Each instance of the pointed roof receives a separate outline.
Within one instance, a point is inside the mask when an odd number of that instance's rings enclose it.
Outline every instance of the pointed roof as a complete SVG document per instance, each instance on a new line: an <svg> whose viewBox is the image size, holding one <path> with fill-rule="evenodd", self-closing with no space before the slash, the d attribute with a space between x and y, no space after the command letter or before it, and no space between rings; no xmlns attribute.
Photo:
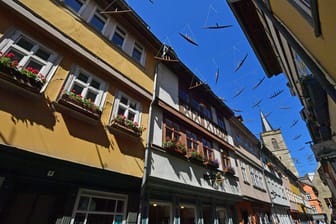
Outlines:
<svg viewBox="0 0 336 224"><path fill-rule="evenodd" d="M272 131L273 129L272 127L262 112L260 112L261 119L263 132L265 132Z"/></svg>

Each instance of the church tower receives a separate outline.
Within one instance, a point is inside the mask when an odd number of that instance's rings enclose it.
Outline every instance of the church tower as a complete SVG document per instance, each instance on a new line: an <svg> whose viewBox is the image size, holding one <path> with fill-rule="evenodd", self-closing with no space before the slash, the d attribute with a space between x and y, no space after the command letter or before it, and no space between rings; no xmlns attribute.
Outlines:
<svg viewBox="0 0 336 224"><path fill-rule="evenodd" d="M266 147L289 169L292 173L298 177L299 177L299 175L292 158L287 147L285 143L280 129L278 129L274 130L262 112L260 114L261 117L262 127L263 130L261 134L261 140Z"/></svg>

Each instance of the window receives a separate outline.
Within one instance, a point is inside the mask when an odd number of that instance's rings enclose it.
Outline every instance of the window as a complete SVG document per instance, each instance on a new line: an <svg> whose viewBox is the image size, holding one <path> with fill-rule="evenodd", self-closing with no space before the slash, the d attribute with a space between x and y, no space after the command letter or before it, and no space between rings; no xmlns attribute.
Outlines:
<svg viewBox="0 0 336 224"><path fill-rule="evenodd" d="M227 151L223 151L222 154L222 159L224 168L225 167L231 167L231 163L230 159L229 154Z"/></svg>
<svg viewBox="0 0 336 224"><path fill-rule="evenodd" d="M250 173L253 185L258 188L263 189L264 189L264 182L262 173L258 170L257 170L254 168L250 168Z"/></svg>
<svg viewBox="0 0 336 224"><path fill-rule="evenodd" d="M104 101L106 89L107 88L105 82L81 68L77 67L74 72L71 72L69 76L68 80L64 88L64 90L68 92L72 92L77 95L80 95L83 99L87 99L91 101L93 103L100 109L102 109Z"/></svg>
<svg viewBox="0 0 336 224"><path fill-rule="evenodd" d="M274 150L279 150L279 146L276 139L274 138L271 139L272 145Z"/></svg>
<svg viewBox="0 0 336 224"><path fill-rule="evenodd" d="M168 141L170 140L174 142L177 142L181 140L180 128L178 124L175 123L168 119L166 119L165 122L165 132L164 141Z"/></svg>
<svg viewBox="0 0 336 224"><path fill-rule="evenodd" d="M70 8L74 11L78 13L79 13L83 6L85 2L85 0L63 0L64 3Z"/></svg>
<svg viewBox="0 0 336 224"><path fill-rule="evenodd" d="M243 181L248 183L249 181L247 174L247 166L244 162L240 160L240 164L241 170L242 171Z"/></svg>
<svg viewBox="0 0 336 224"><path fill-rule="evenodd" d="M118 115L122 115L126 117L127 119L137 123L140 124L141 112L141 107L140 103L131 98L123 92L119 92L116 97L114 104L113 113L111 119Z"/></svg>
<svg viewBox="0 0 336 224"><path fill-rule="evenodd" d="M100 14L101 10L97 9L96 9L92 16L93 17L89 20L89 24L98 31L102 33L104 28L107 21L107 19L104 15Z"/></svg>
<svg viewBox="0 0 336 224"><path fill-rule="evenodd" d="M148 219L148 223L151 224L158 224L156 223L165 224L170 224L172 223L171 216L171 206L172 205L159 202L150 202L149 214Z"/></svg>
<svg viewBox="0 0 336 224"><path fill-rule="evenodd" d="M321 35L320 22L319 17L317 0L288 0L297 10L314 28L314 32L316 37L320 36Z"/></svg>
<svg viewBox="0 0 336 224"><path fill-rule="evenodd" d="M213 161L215 159L214 157L214 153L212 149L212 143L208 140L204 138L202 138L203 150L203 155L204 155L206 159Z"/></svg>
<svg viewBox="0 0 336 224"><path fill-rule="evenodd" d="M132 55L132 56L137 62L142 63L143 51L144 53L143 46L142 48L139 44L135 43L133 48Z"/></svg>
<svg viewBox="0 0 336 224"><path fill-rule="evenodd" d="M116 29L112 37L112 39L111 39L114 44L121 48L123 48L124 41L126 36L126 34L121 28L117 27L116 28Z"/></svg>
<svg viewBox="0 0 336 224"><path fill-rule="evenodd" d="M58 56L52 51L18 31L16 31L12 36L3 40L0 44L0 51L4 53L12 53L15 55L13 59L18 61L18 68L26 68L30 67L34 69L38 70L39 73L45 77L47 81L50 80L51 77L56 68L58 61Z"/></svg>
<svg viewBox="0 0 336 224"><path fill-rule="evenodd" d="M186 131L187 139L187 147L189 151L197 151L198 149L198 138L196 134L188 130Z"/></svg>
<svg viewBox="0 0 336 224"><path fill-rule="evenodd" d="M76 224L89 223L105 223L122 224L125 220L126 211L127 205L127 196L94 191L81 190L78 195L72 219L72 223Z"/></svg>
<svg viewBox="0 0 336 224"><path fill-rule="evenodd" d="M225 123L224 118L223 118L219 115L217 115L218 125L223 132L224 130L225 135L227 133Z"/></svg>

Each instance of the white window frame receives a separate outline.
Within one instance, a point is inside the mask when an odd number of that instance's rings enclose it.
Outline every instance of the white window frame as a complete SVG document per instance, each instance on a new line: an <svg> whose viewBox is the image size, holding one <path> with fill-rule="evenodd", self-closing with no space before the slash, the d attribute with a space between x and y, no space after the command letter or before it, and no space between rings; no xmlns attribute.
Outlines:
<svg viewBox="0 0 336 224"><path fill-rule="evenodd" d="M134 60L138 62L142 65L144 65L145 52L145 48L142 45L135 41L133 44L133 46L132 50L131 55ZM141 56L139 61L135 58L133 57L133 53L135 49L139 51L140 53L141 51Z"/></svg>
<svg viewBox="0 0 336 224"><path fill-rule="evenodd" d="M97 6L94 6L94 7L91 11L90 15L87 21L88 24L94 28L97 32L102 32L100 33L105 34L106 30L110 20L109 17L103 15L98 12L103 11L102 9ZM94 27L91 23L91 19L92 20L94 16L96 16L103 20L105 23L103 29L100 31Z"/></svg>
<svg viewBox="0 0 336 224"><path fill-rule="evenodd" d="M128 195L112 193L110 192L106 192L93 190L87 189L79 189L76 200L73 210L70 224L74 224L76 213L85 213L86 217L84 224L86 224L86 221L88 214L103 214L101 215L111 214L115 215L116 214L122 214L123 218L122 224L126 224L126 219L127 209ZM92 197L99 198L111 199L113 200L124 201L123 213L113 212L104 212L88 211L77 210L77 209L80 199L81 196L85 196L90 197L90 201Z"/></svg>
<svg viewBox="0 0 336 224"><path fill-rule="evenodd" d="M117 24L118 25L115 25L114 29L109 39L113 45L117 46L118 47L119 47L124 50L125 45L128 33L127 35L127 33L124 28ZM121 36L123 37L123 41L122 46L120 46L113 42L113 40L112 40L115 33L117 33Z"/></svg>
<svg viewBox="0 0 336 224"><path fill-rule="evenodd" d="M107 83L101 79L82 68L78 66L73 66L73 67L68 75L68 77L63 91L67 91L70 92L75 83L83 87L83 91L82 96L86 96L86 95L89 89L90 90L96 93L97 93L97 95L94 103L101 111L102 109L106 98L107 90ZM77 79L77 78L81 72L89 77L89 79L87 83L82 82L82 81ZM89 84L92 79L97 80L100 84L100 89L97 89L93 87L89 86Z"/></svg>
<svg viewBox="0 0 336 224"><path fill-rule="evenodd" d="M134 113L135 111L134 122L138 122L136 123L141 124L142 107L139 101L137 101L130 97L128 95L121 91L118 91L115 98L113 106L112 115L111 113L110 124L112 121L118 114L117 115L120 103L121 105L120 99L123 97L127 98L128 100L129 101L136 104L136 110L129 108L129 104L125 106L127 107L125 116L127 117L128 113L128 110L131 109Z"/></svg>
<svg viewBox="0 0 336 224"><path fill-rule="evenodd" d="M31 60L36 61L40 64L42 64L42 68L39 72L44 76L46 80L46 84L44 86L41 90L42 93L55 72L61 59L55 52L51 50L32 38L18 30L13 32L15 33L10 32L4 36L5 38L1 40L0 45L0 51L3 53L7 52L11 49L20 52L23 56L18 65L18 67L26 67ZM33 46L31 50L29 51L16 44L21 37L22 37L31 42ZM50 54L49 58L46 60L39 57L35 54L38 49L42 49Z"/></svg>

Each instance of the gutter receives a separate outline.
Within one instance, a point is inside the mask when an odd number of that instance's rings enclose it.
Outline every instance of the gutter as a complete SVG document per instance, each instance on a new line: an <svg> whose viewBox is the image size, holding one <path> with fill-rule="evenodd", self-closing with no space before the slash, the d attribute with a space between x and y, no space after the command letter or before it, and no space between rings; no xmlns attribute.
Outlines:
<svg viewBox="0 0 336 224"><path fill-rule="evenodd" d="M289 44L301 57L307 66L321 85L322 87L332 99L336 104L336 91L333 85L327 80L325 76L325 72L316 64L306 52L303 47L299 45L297 41L295 39L285 27L282 23L277 20L262 0L253 0L262 11L271 21L276 28L285 38Z"/></svg>

